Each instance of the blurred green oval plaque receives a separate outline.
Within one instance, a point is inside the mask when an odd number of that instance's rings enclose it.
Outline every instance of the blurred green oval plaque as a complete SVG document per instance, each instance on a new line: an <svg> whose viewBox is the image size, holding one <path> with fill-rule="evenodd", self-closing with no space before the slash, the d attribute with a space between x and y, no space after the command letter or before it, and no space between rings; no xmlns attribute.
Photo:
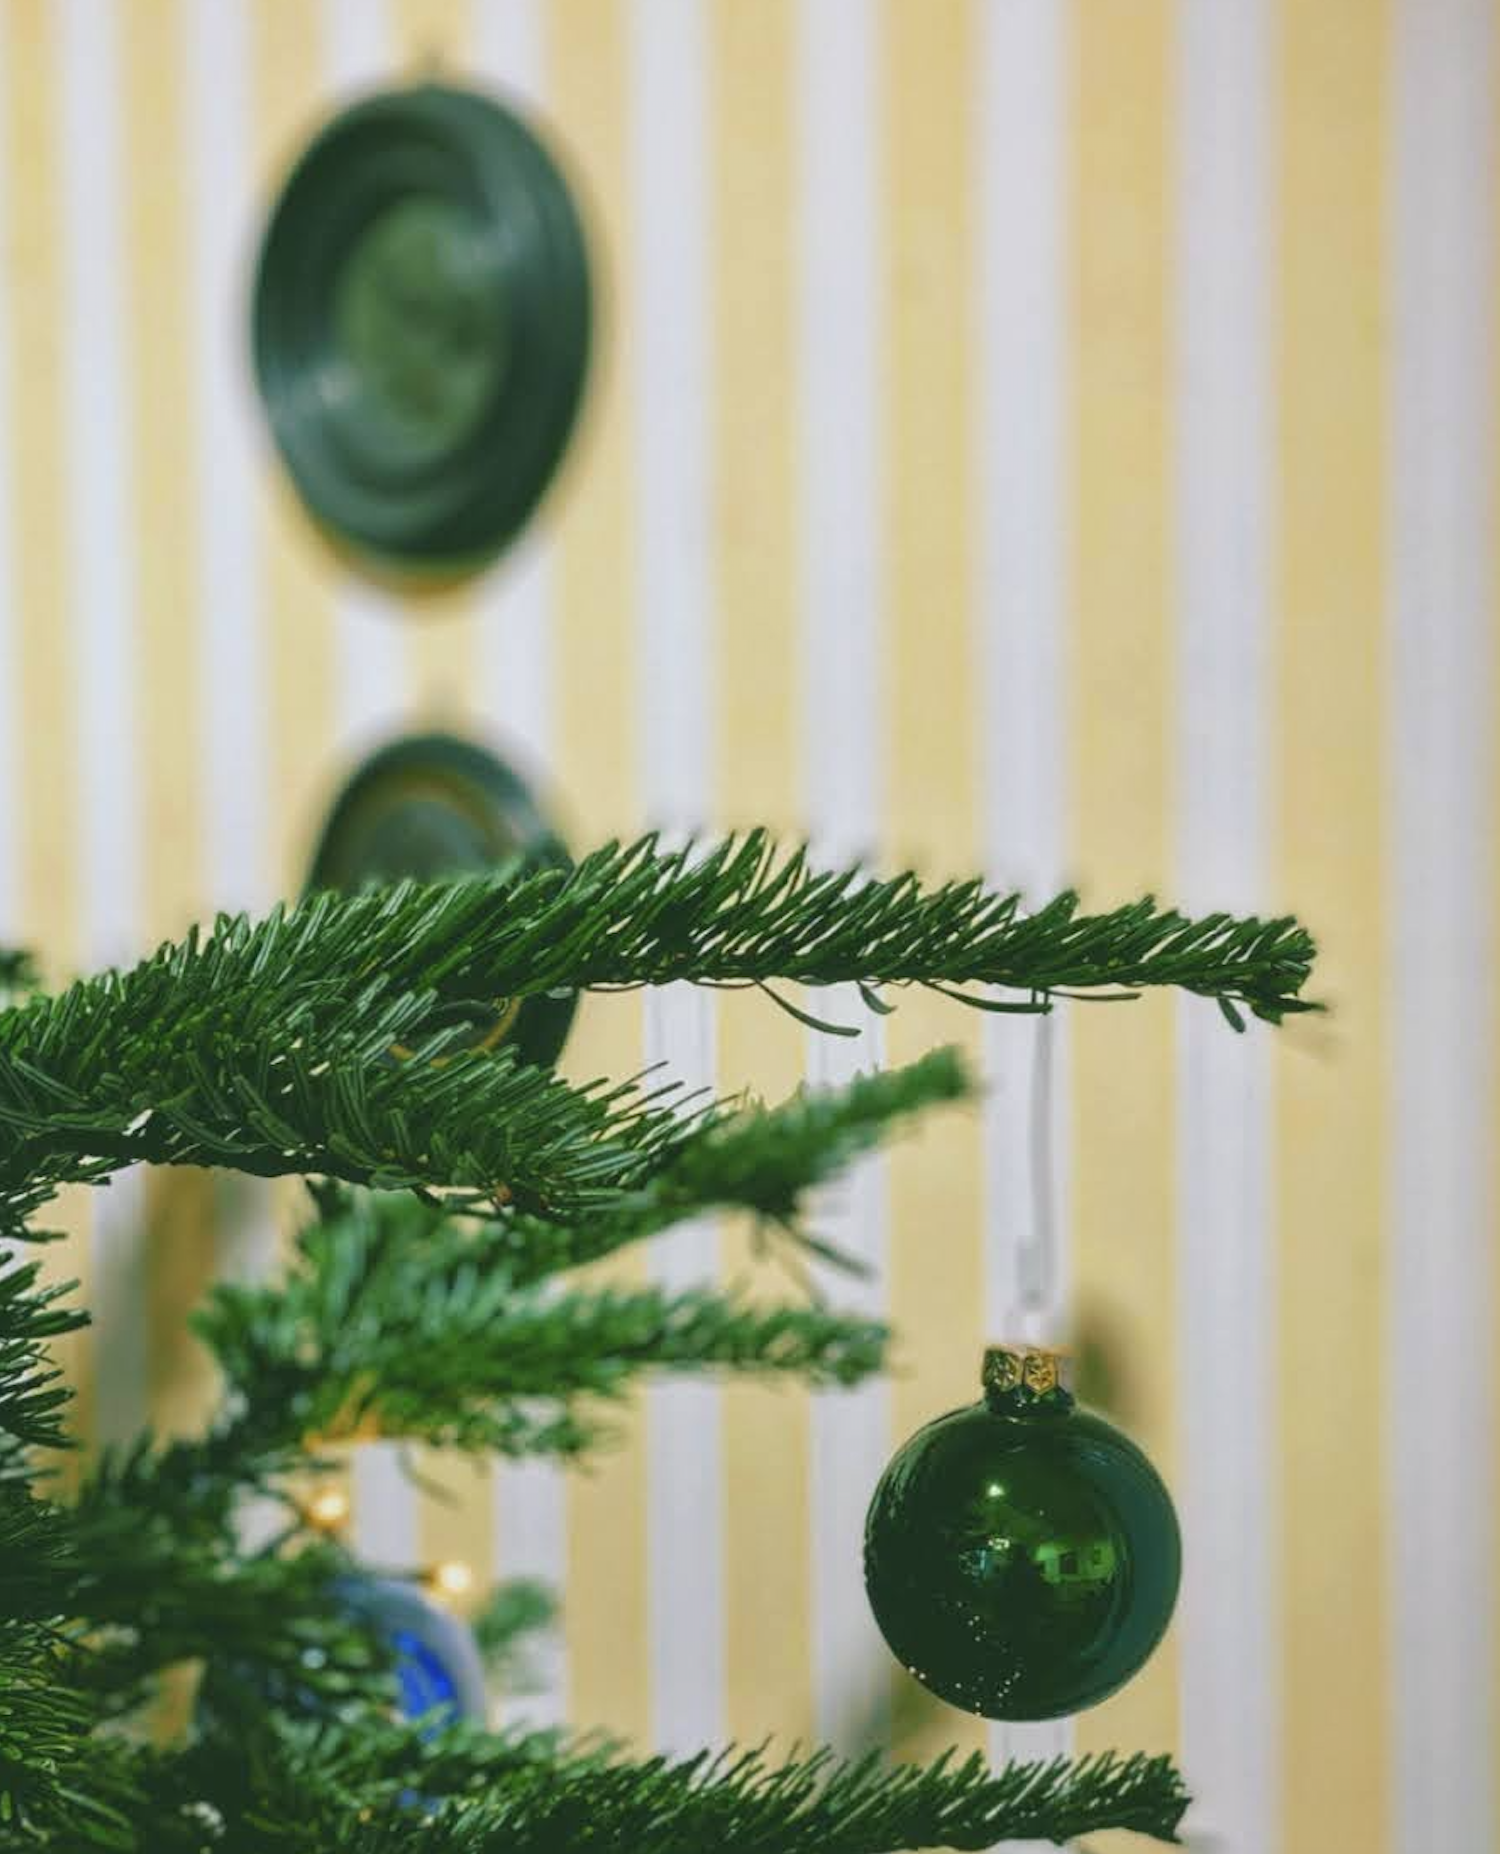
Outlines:
<svg viewBox="0 0 1500 1854"><path fill-rule="evenodd" d="M509 767L480 745L445 734L405 737L378 750L358 768L333 804L313 858L308 887L351 891L373 882L436 878L484 870L519 856L529 868L571 866L565 846L543 817L529 788ZM517 1005L496 999L496 1018L475 1040L479 1048L506 1042L522 1061L546 1065L555 1061L565 1043L576 1006L576 995L528 998Z"/></svg>
<svg viewBox="0 0 1500 1854"><path fill-rule="evenodd" d="M589 352L590 290L584 234L567 186L550 156L522 122L493 99L469 90L424 85L370 96L332 119L301 156L273 210L261 249L252 302L255 374L278 447L308 509L339 541L379 563L436 578L481 566L514 536L537 504L562 457L580 401Z"/></svg>

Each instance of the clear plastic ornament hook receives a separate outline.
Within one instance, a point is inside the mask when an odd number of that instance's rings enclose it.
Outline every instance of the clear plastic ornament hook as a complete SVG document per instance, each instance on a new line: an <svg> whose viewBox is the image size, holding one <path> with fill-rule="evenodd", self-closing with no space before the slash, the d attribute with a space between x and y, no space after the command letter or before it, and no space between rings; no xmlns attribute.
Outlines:
<svg viewBox="0 0 1500 1854"><path fill-rule="evenodd" d="M1052 1337L1057 1279L1057 1253L1054 1120L1055 1018L1051 1012L1038 1016L1033 1044L1030 1099L1029 1156L1031 1215L1028 1231L1017 1246L1015 1293L1021 1329L1019 1337L1031 1343L1042 1343Z"/></svg>

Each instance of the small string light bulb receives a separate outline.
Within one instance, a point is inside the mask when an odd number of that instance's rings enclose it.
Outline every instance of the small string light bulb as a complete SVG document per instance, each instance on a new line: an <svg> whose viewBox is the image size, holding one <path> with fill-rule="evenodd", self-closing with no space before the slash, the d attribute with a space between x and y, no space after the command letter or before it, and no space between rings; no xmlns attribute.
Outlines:
<svg viewBox="0 0 1500 1854"><path fill-rule="evenodd" d="M434 1594L442 1599L457 1600L469 1594L473 1587L474 1574L470 1565L462 1560L451 1559L440 1562L431 1573L431 1583Z"/></svg>
<svg viewBox="0 0 1500 1854"><path fill-rule="evenodd" d="M347 1492L337 1485L329 1485L322 1488L314 1495L307 1508L307 1516L311 1524L320 1531L331 1533L343 1527L350 1517L350 1501Z"/></svg>

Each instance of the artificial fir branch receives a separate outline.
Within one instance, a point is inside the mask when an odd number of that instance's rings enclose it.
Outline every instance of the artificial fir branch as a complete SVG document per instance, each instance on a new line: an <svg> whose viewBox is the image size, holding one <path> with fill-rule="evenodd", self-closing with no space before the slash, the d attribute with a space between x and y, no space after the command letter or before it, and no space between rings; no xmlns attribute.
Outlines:
<svg viewBox="0 0 1500 1854"><path fill-rule="evenodd" d="M383 1195L347 1198L300 1234L294 1263L281 1282L218 1285L192 1323L223 1369L228 1388L224 1415L205 1437L106 1455L84 1484L83 1510L169 1514L175 1537L223 1531L237 1490L267 1488L308 1449L371 1434L502 1454L577 1453L598 1439L601 1426L589 1400L617 1399L636 1375L650 1369L791 1373L815 1383L850 1385L882 1367L886 1327L812 1305L757 1305L735 1291L596 1288L563 1291L511 1274L512 1231Z"/></svg>
<svg viewBox="0 0 1500 1854"><path fill-rule="evenodd" d="M62 1447L66 1440L58 1419L70 1396L57 1369L45 1362L45 1343L88 1323L82 1312L62 1305L72 1283L39 1284L40 1265L36 1260L18 1261L12 1252L0 1248L0 1445L11 1443L35 1447ZM8 1447L0 1446L0 1481L15 1458Z"/></svg>
<svg viewBox="0 0 1500 1854"><path fill-rule="evenodd" d="M598 1191L634 1182L677 1129L665 1105L632 1087L575 1089L508 1060L459 1053L464 1034L492 1018L498 1000L552 991L693 981L711 985L858 982L872 998L878 985L1013 988L1011 999L962 993L972 1003L1041 1010L1056 992L1125 996L1149 985L1174 985L1216 998L1235 1022L1244 1008L1273 1021L1301 1008L1313 944L1292 920L1185 919L1146 900L1101 916L1081 916L1070 893L1032 914L975 880L924 891L913 875L875 883L853 868L820 875L755 832L700 854L661 851L653 839L597 852L571 871L312 897L257 924L230 916L124 973L107 973L0 1013L0 1192L19 1219L68 1179L94 1183L132 1161L218 1165L267 1174L313 1171L386 1188L441 1182L480 1197L502 1186L513 1201L555 1217L594 1206Z"/></svg>
<svg viewBox="0 0 1500 1854"><path fill-rule="evenodd" d="M155 1694L157 1675L178 1666L210 1669L205 1705L239 1682L254 1705L332 1711L363 1703L377 1717L395 1705L396 1688L379 1641L342 1611L326 1567L318 1570L294 1555L237 1562L226 1549L218 1577L175 1586L158 1598L144 1577L133 1588L143 1600L129 1619L101 1629L77 1657L70 1677L75 1689L98 1702L100 1718L111 1723L136 1718ZM159 1579L174 1576L175 1553L153 1568ZM122 1595L133 1589L129 1579L111 1579Z"/></svg>
<svg viewBox="0 0 1500 1854"><path fill-rule="evenodd" d="M0 950L0 1000L6 1001L36 990L41 982L33 957L28 950L6 948Z"/></svg>
<svg viewBox="0 0 1500 1854"><path fill-rule="evenodd" d="M133 1704L154 1671L192 1656L239 1663L288 1688L308 1652L318 1667L299 1676L304 1691L337 1700L370 1673L326 1593L334 1567L315 1556L243 1558L232 1533L236 1498L247 1490L269 1491L299 1460L309 1422L331 1432L377 1390L360 1412L400 1430L492 1447L577 1449L595 1433L567 1410L566 1392L616 1393L631 1371L653 1364L794 1370L846 1381L879 1365L884 1329L803 1307L757 1311L711 1295L570 1295L548 1299L533 1284L544 1271L525 1238L535 1220L510 1214L477 1225L400 1195L357 1197L319 1187L324 1217L304 1234L301 1266L280 1289L220 1289L203 1318L204 1336L220 1347L236 1398L208 1436L109 1452L91 1469L67 1518L68 1563L38 1564L29 1537L0 1538L0 1576L15 1603L28 1565L37 1610L63 1609L90 1629L92 1647L70 1676L77 1690L58 1714L80 1730ZM848 1091L804 1091L767 1113L743 1110L724 1122L717 1153L701 1143L717 1122L681 1124L673 1168L642 1194L615 1198L610 1246L718 1202L743 1202L779 1216L794 1214L801 1193L899 1117L964 1094L969 1084L956 1057L940 1052L909 1070L859 1079ZM11 1301L0 1298L0 1327L15 1348L0 1381L33 1402L43 1384L35 1340L76 1323L26 1265L11 1271ZM61 1691L69 1684L49 1659L43 1684Z"/></svg>
<svg viewBox="0 0 1500 1854"><path fill-rule="evenodd" d="M51 1033L44 1011L28 1009L0 1019L0 1189L12 1219L30 1213L64 1182L98 1183L132 1163L212 1165L267 1176L320 1173L379 1188L452 1187L479 1204L497 1197L540 1210L578 1214L605 1193L644 1176L659 1149L681 1140L688 1123L665 1104L676 1091L649 1092L635 1084L573 1088L548 1072L516 1063L511 1054L451 1051L451 1032L423 1039L409 1063L391 1057L390 1047L413 1031L432 1000L401 996L360 1029L361 999L345 999L345 1018L312 1039L298 1021L238 1012L230 1001L215 997L187 1023L153 1041L153 1031L117 1025L125 1054L87 1066L46 1034L35 1048L21 1046L14 1018ZM87 1007L109 1019L116 1001L105 986Z"/></svg>
<svg viewBox="0 0 1500 1854"><path fill-rule="evenodd" d="M338 1554L239 1551L232 1522L239 1493L277 1485L308 1436L379 1426L483 1447L578 1447L593 1422L584 1400L610 1395L639 1365L751 1365L852 1379L877 1361L883 1334L811 1308L757 1310L728 1295L603 1295L548 1286L544 1278L711 1206L732 1205L795 1226L804 1191L910 1111L965 1090L950 1057L769 1111L682 1099L643 1080L579 1087L463 1044L515 997L692 980L710 986L854 983L882 1011L882 987L922 984L988 1009L1047 1009L1056 995L1126 996L1167 984L1215 998L1233 1023L1301 1011L1313 944L1294 921L1188 920L1146 902L1090 917L1066 894L1033 913L975 881L926 890L911 875L875 882L856 869L819 874L759 833L700 851L611 845L572 870L313 898L258 923L231 917L136 966L0 1009L0 1226L11 1236L63 1181L97 1182L129 1162L194 1163L447 1195L401 1212L407 1234L423 1219L419 1273L331 1235L279 1299L215 1302L233 1398L207 1436L110 1457L67 1508L35 1499L27 1449L59 1441L60 1393L40 1348L75 1320L23 1265L0 1266L0 1846L366 1853L422 1843L457 1854L567 1847L673 1854L717 1844L748 1854L853 1854L1129 1827L1170 1838L1184 1803L1177 1775L1160 1759L1034 1768L836 1766L823 1756L774 1770L758 1759L631 1764L553 1742L520 1746L395 1730L363 1693L368 1669L341 1667L325 1596ZM184 1747L159 1753L98 1730L168 1658L196 1654L262 1668L285 1698L343 1679L349 1714L308 1726L259 1701L226 1733L212 1707ZM0 965L0 998L30 983L21 966ZM353 1301L328 1291L346 1269ZM324 1226L348 1208L329 1196Z"/></svg>
<svg viewBox="0 0 1500 1854"><path fill-rule="evenodd" d="M8 1680L28 1664L47 1688L87 1695L94 1715L128 1712L144 1696L143 1683L159 1669L200 1657L257 1668L261 1678L307 1688L329 1701L384 1694L384 1656L373 1653L370 1637L330 1601L330 1584L351 1568L344 1552L321 1541L305 1541L296 1552L245 1553L234 1529L234 1497L242 1487L239 1470L193 1470L205 1458L188 1443L155 1450L145 1440L96 1466L67 1506L36 1501L18 1489L0 1490L0 1588L4 1593L6 1629L32 1633L0 1638L0 1716Z"/></svg>
<svg viewBox="0 0 1500 1854"><path fill-rule="evenodd" d="M570 1218L543 1217L506 1206L475 1206L494 1227L494 1257L517 1288L552 1273L581 1266L705 1213L741 1211L854 1273L863 1265L811 1234L806 1215L809 1194L863 1153L888 1141L915 1117L934 1107L973 1099L976 1086L959 1051L945 1047L898 1068L859 1074L840 1086L803 1086L772 1107L747 1101L684 1127L680 1139L662 1145L650 1171L635 1185L600 1194L587 1214ZM366 1205L392 1228L392 1240L415 1240L432 1227L431 1206L407 1194L385 1193ZM324 1182L316 1187L317 1200L331 1216L350 1199Z"/></svg>
<svg viewBox="0 0 1500 1854"><path fill-rule="evenodd" d="M407 1854L416 1840L433 1854L553 1854L586 1847L593 1854L696 1854L882 1854L901 1849L982 1849L1002 1840L1043 1837L1059 1841L1115 1827L1172 1841L1187 1800L1168 1759L1112 1756L1018 1764L993 1774L982 1757L944 1758L924 1767L888 1765L874 1756L843 1764L826 1751L776 1764L758 1751L630 1761L588 1741L576 1750L555 1734L505 1739L458 1727L432 1735L377 1723L304 1725L269 1718L253 1738L203 1743L183 1759L159 1759L143 1780L152 1800L147 1816L162 1854L217 1850L261 1854Z"/></svg>
<svg viewBox="0 0 1500 1854"><path fill-rule="evenodd" d="M785 853L768 833L757 831L709 845L663 850L655 836L603 847L567 872L548 870L502 884L497 922L493 882L455 882L446 929L455 942L429 980L450 996L473 998L687 981L728 986L766 982L991 985L1029 994L1022 1008L1045 1008L1047 993L1114 992L1169 985L1225 1000L1274 1021L1299 1008L1314 949L1307 933L1292 919L1239 919L1220 912L1192 920L1147 897L1102 915L1083 915L1072 890L1029 912L1018 892L996 893L978 877L925 889L913 873L876 881L861 867L814 871L803 848ZM382 952L418 958L423 929L407 939L394 927L382 935Z"/></svg>
<svg viewBox="0 0 1500 1854"><path fill-rule="evenodd" d="M25 1484L13 1479L0 1486L0 1774L0 1848L54 1837L56 1847L75 1846L73 1836L87 1834L89 1846L131 1847L134 1839L118 1807L129 1787L108 1744L95 1747L95 1733L104 1713L98 1697L84 1692L75 1679L77 1655L61 1623L77 1568L68 1516L59 1508L35 1499Z"/></svg>
<svg viewBox="0 0 1500 1854"><path fill-rule="evenodd" d="M477 1648L489 1675L508 1693L524 1693L533 1690L533 1676L526 1657L531 1638L557 1620L557 1603L549 1587L534 1578L517 1577L498 1584L470 1623Z"/></svg>
<svg viewBox="0 0 1500 1854"><path fill-rule="evenodd" d="M326 1442L372 1434L508 1455L580 1452L598 1438L598 1422L585 1400L618 1397L632 1377L646 1369L792 1372L815 1382L849 1384L880 1367L886 1329L810 1306L756 1307L734 1292L597 1289L566 1292L512 1284L491 1230L433 1214L423 1235L393 1237L376 1204L363 1204L304 1233L298 1267L275 1287L220 1287L194 1324L226 1370L232 1389L231 1405L247 1436L265 1435L278 1416L295 1438Z"/></svg>
<svg viewBox="0 0 1500 1854"><path fill-rule="evenodd" d="M92 1699L68 1682L65 1657L45 1630L0 1623L0 1851L53 1847L60 1849L134 1850L139 1846L128 1815L146 1801L130 1777L130 1752L96 1730L101 1718Z"/></svg>

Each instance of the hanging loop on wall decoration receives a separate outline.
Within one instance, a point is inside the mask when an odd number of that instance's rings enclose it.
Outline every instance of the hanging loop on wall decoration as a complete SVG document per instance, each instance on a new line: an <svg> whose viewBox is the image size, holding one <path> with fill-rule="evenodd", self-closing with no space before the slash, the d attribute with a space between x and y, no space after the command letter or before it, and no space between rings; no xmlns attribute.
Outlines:
<svg viewBox="0 0 1500 1854"><path fill-rule="evenodd" d="M569 868L572 859L523 778L480 744L443 733L402 738L375 751L353 774L331 808L312 859L309 888L351 891L370 883L435 879L493 868L519 858L522 869ZM474 1037L473 1047L491 1048L503 1043L525 1062L550 1065L564 1047L576 1007L576 994L493 1000L493 1011Z"/></svg>
<svg viewBox="0 0 1500 1854"><path fill-rule="evenodd" d="M254 282L252 326L254 370L277 446L307 508L334 540L377 565L424 577L448 579L481 566L518 533L540 500L563 455L579 407L589 355L591 304L587 251L578 212L558 167L530 129L499 102L476 91L428 83L369 96L329 121L298 160L270 215Z"/></svg>

